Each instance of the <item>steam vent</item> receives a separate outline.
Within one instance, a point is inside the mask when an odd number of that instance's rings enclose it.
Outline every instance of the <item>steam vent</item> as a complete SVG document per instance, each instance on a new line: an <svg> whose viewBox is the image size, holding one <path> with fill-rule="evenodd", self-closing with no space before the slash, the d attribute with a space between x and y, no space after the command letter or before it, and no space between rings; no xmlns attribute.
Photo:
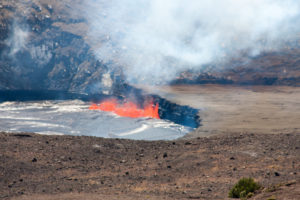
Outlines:
<svg viewBox="0 0 300 200"><path fill-rule="evenodd" d="M81 199L100 200L125 199L173 200L180 199L255 199L259 200L300 199L300 5L298 0L211 0L207 1L187 0L95 0L91 1L69 0L0 0L0 199L26 200L41 199L77 200Z"/></svg>

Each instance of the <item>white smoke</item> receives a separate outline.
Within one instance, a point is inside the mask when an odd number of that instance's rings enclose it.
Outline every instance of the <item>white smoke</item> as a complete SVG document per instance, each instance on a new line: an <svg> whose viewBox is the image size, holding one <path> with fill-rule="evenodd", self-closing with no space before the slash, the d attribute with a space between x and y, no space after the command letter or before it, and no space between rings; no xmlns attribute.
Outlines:
<svg viewBox="0 0 300 200"><path fill-rule="evenodd" d="M10 49L9 56L14 57L16 53L17 53L26 47L27 43L28 35L29 35L27 29L25 28L20 27L17 23L14 23L13 26L13 30L11 35L5 42L8 47L10 47Z"/></svg>
<svg viewBox="0 0 300 200"><path fill-rule="evenodd" d="M51 60L52 56L51 50L48 49L50 48L46 45L42 44L39 46L30 45L30 48L28 48L29 51L32 59L36 62L41 66L45 65L46 64Z"/></svg>
<svg viewBox="0 0 300 200"><path fill-rule="evenodd" d="M129 81L153 83L162 83L172 80L180 72L187 69L199 69L206 64L213 63L218 64L238 55L255 56L264 51L270 51L281 48L284 43L295 39L299 34L300 4L298 0L201 0L114 0L107 1L102 0L96 0L87 2L85 15L90 25L89 35L90 41L93 41L93 47L98 58L104 62L112 62L125 67L125 72Z"/></svg>
<svg viewBox="0 0 300 200"><path fill-rule="evenodd" d="M8 56L14 60L18 60L16 56L18 52L27 51L30 53L32 59L34 60L41 66L46 64L51 60L52 56L51 49L48 48L52 46L49 42L47 43L43 43L39 45L35 45L30 38L30 33L27 27L27 24L22 24L15 22L14 22L12 26L12 30L11 34L5 42L5 43L9 48Z"/></svg>

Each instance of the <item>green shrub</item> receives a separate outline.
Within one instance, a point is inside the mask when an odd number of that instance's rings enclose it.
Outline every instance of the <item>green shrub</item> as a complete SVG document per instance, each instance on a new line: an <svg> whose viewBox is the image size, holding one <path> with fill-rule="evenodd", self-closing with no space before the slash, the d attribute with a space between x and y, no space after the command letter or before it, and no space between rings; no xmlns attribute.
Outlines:
<svg viewBox="0 0 300 200"><path fill-rule="evenodd" d="M234 187L230 190L229 195L230 198L246 198L251 197L256 190L260 189L261 186L257 183L251 178L241 178L238 183L234 185Z"/></svg>

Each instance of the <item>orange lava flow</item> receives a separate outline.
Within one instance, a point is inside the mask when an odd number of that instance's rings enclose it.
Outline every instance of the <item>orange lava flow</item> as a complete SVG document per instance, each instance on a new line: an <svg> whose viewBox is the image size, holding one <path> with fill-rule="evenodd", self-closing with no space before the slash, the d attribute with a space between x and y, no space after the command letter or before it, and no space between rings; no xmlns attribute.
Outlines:
<svg viewBox="0 0 300 200"><path fill-rule="evenodd" d="M118 103L116 99L112 99L104 101L98 105L97 104L93 104L88 108L91 110L99 110L104 111L113 112L120 116L127 117L135 118L146 117L160 119L158 111L159 105L157 104L154 106L152 102L148 103L143 109L138 107L135 103L131 102L127 102L123 104Z"/></svg>

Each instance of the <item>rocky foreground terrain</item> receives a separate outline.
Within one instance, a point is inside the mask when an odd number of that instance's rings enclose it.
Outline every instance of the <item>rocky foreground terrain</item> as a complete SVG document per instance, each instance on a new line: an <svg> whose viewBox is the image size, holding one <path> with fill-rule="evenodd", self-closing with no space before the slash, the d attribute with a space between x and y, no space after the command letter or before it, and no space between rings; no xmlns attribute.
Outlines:
<svg viewBox="0 0 300 200"><path fill-rule="evenodd" d="M167 141L157 141L153 142L87 137L57 136L45 136L26 133L22 134L0 133L0 198L5 199L227 199L230 188L242 177L252 177L264 187L251 199L300 199L300 134L231 134L215 136L208 138L198 138L185 140Z"/></svg>

